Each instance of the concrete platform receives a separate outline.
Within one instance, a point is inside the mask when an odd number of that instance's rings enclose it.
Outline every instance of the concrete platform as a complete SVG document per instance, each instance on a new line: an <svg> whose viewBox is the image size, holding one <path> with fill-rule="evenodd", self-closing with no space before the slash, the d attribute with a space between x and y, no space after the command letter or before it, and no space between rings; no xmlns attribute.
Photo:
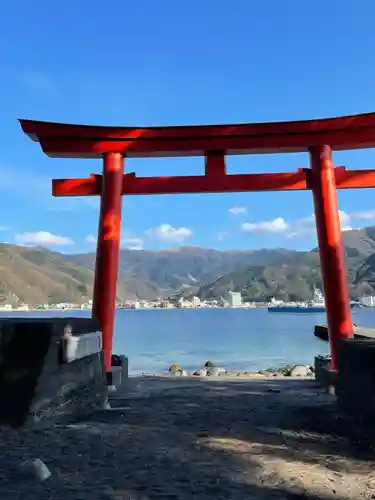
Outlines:
<svg viewBox="0 0 375 500"><path fill-rule="evenodd" d="M368 328L364 327L354 326L354 338L375 339L375 328ZM328 342L329 338L328 333L328 325L315 325L314 331L314 335L321 340Z"/></svg>
<svg viewBox="0 0 375 500"><path fill-rule="evenodd" d="M370 431L375 428L375 339L347 339L338 343L338 371L336 389L338 401L343 410L355 418L364 425L366 425Z"/></svg>
<svg viewBox="0 0 375 500"><path fill-rule="evenodd" d="M337 378L337 373L331 369L331 356L316 356L314 360L314 367L315 379L318 384L332 394L335 394L335 389Z"/></svg>

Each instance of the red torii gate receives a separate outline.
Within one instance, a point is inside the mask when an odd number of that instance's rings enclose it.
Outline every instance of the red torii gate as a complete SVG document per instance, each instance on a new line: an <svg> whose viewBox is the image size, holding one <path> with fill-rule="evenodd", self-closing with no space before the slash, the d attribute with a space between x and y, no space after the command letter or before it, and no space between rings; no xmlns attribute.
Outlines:
<svg viewBox="0 0 375 500"><path fill-rule="evenodd" d="M111 369L111 361L121 223L122 195L201 193L263 191L312 190L313 196L332 358L332 368L337 369L336 349L339 339L353 337L353 330L339 216L336 188L342 189L375 187L375 170L347 170L343 167L333 168L332 150L367 148L375 147L375 113L316 120L227 125L151 127L116 127L73 125L20 119L21 128L32 140L39 142L44 152L51 157L88 158L103 158L103 171L101 175L92 174L89 178L52 180L53 196L101 196L93 304L93 315L99 320L102 331L106 371ZM271 153L310 152L311 168L289 173L226 175L225 155ZM124 174L124 157L174 157L179 156L205 156L205 176L138 177L134 173Z"/></svg>

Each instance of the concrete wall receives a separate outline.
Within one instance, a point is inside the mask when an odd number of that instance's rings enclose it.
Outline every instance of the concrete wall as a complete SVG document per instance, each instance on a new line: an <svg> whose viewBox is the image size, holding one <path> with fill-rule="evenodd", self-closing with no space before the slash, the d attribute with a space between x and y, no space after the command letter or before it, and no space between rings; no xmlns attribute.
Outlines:
<svg viewBox="0 0 375 500"><path fill-rule="evenodd" d="M109 387L110 385L112 392L116 389L120 389L121 387L125 386L128 380L129 376L128 361L128 357L124 355L112 355L112 364L110 372L107 373L107 382Z"/></svg>
<svg viewBox="0 0 375 500"><path fill-rule="evenodd" d="M314 360L314 366L315 378L318 383L324 387L328 388L333 381L334 377L333 373L331 369L331 357L327 355L328 356L316 356Z"/></svg>
<svg viewBox="0 0 375 500"><path fill-rule="evenodd" d="M373 425L375 414L375 340L353 339L348 339L340 342L338 348L338 371L336 389L336 393L338 400L344 411L362 422L367 422Z"/></svg>
<svg viewBox="0 0 375 500"><path fill-rule="evenodd" d="M43 427L59 422L80 418L102 407L107 394L107 389L103 363L103 355L102 350L69 362L64 361L64 334L68 331L75 337L100 330L97 321L87 318L69 318L65 317L44 319L30 318L0 320L0 421L12 426Z"/></svg>

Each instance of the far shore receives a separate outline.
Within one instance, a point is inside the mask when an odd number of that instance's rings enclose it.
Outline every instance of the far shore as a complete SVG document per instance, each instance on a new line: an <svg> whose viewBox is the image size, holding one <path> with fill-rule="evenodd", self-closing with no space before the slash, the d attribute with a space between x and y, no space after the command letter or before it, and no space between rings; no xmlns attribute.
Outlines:
<svg viewBox="0 0 375 500"><path fill-rule="evenodd" d="M139 308L126 308L120 307L116 308L116 312L125 310L126 311L144 311L161 310L165 311L176 310L190 310L194 311L198 310L227 309L239 309L244 310L263 309L269 307L266 305L257 305L253 307L198 307L194 308L190 307L173 307L167 308L161 307ZM87 312L91 313L91 309L82 309L78 306L74 308L56 308L52 307L47 309L43 308L15 309L0 309L0 315L3 313L11 314L16 313L24 313L47 312Z"/></svg>

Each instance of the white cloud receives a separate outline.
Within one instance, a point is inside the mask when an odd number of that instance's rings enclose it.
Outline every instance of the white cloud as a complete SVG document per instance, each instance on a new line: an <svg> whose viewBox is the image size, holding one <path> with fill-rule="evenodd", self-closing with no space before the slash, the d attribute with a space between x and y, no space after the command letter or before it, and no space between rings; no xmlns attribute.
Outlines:
<svg viewBox="0 0 375 500"><path fill-rule="evenodd" d="M144 242L142 238L134 237L126 237L121 240L121 247L126 248L130 250L142 250L144 245Z"/></svg>
<svg viewBox="0 0 375 500"><path fill-rule="evenodd" d="M228 210L230 214L235 215L246 214L247 212L247 208L243 206L233 206Z"/></svg>
<svg viewBox="0 0 375 500"><path fill-rule="evenodd" d="M316 234L316 230L315 215L313 215L306 217L300 219L290 224L290 231L285 235L289 238L294 238L304 236L312 235Z"/></svg>
<svg viewBox="0 0 375 500"><path fill-rule="evenodd" d="M247 222L242 224L241 228L243 232L251 232L274 233L286 233L290 228L289 224L281 217L276 218L268 221L264 221L253 223Z"/></svg>
<svg viewBox="0 0 375 500"><path fill-rule="evenodd" d="M315 215L310 215L312 216L305 217L293 222L288 222L280 216L272 220L252 223L248 222L242 224L241 229L245 232L253 232L272 233L283 234L288 238L292 238L316 234ZM347 231L352 229L352 222L354 215L341 210L340 209L339 214L342 231ZM374 219L375 217L375 210L374 212Z"/></svg>
<svg viewBox="0 0 375 500"><path fill-rule="evenodd" d="M311 216L297 220L295 223L291 224L291 231L286 235L290 238L292 238L316 233L316 228L315 215L311 215ZM344 211L339 210L339 214L341 229L343 231L347 231L352 229L351 220L352 222L352 215Z"/></svg>
<svg viewBox="0 0 375 500"><path fill-rule="evenodd" d="M222 241L230 235L230 233L225 231L220 233L219 232L218 239L220 241Z"/></svg>
<svg viewBox="0 0 375 500"><path fill-rule="evenodd" d="M74 241L70 238L52 234L52 233L45 231L41 231L37 232L27 232L15 235L15 239L18 244L29 245L55 246L59 246L74 245Z"/></svg>
<svg viewBox="0 0 375 500"><path fill-rule="evenodd" d="M341 229L343 231L347 231L353 229L351 225L352 216L344 211L340 210L339 209L339 214Z"/></svg>
<svg viewBox="0 0 375 500"><path fill-rule="evenodd" d="M96 237L92 235L87 235L85 239L85 242L89 244L96 244L97 242L97 237Z"/></svg>
<svg viewBox="0 0 375 500"><path fill-rule="evenodd" d="M364 220L375 220L375 210L368 210L370 211L354 212L350 215L353 219Z"/></svg>
<svg viewBox="0 0 375 500"><path fill-rule="evenodd" d="M147 233L149 235L160 240L172 242L181 242L193 235L193 231L185 227L180 227L176 228L168 224L162 224L155 228L148 230Z"/></svg>
<svg viewBox="0 0 375 500"><path fill-rule="evenodd" d="M306 234L316 231L315 217L314 213L313 215L299 219L294 223L292 225L293 231L294 229L295 234Z"/></svg>

